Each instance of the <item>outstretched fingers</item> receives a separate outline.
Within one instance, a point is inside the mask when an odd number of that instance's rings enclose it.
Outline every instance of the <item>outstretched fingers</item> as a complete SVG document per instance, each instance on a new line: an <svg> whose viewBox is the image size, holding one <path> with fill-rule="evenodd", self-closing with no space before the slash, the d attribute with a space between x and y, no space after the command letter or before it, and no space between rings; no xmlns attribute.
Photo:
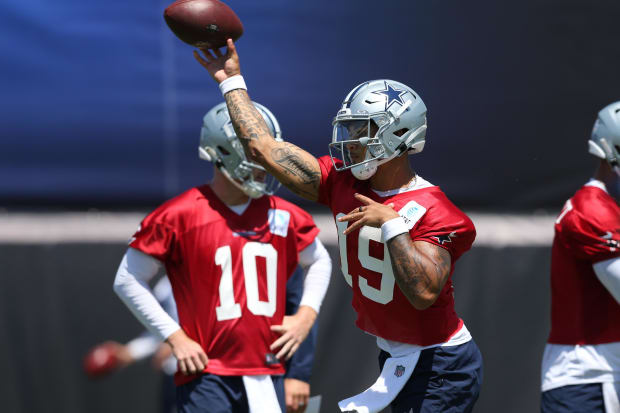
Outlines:
<svg viewBox="0 0 620 413"><path fill-rule="evenodd" d="M365 205L377 204L379 204L370 198L358 193L356 193L355 192L354 197Z"/></svg>
<svg viewBox="0 0 620 413"><path fill-rule="evenodd" d="M230 39L227 39L227 57L229 57L236 53L236 47L232 39L228 38Z"/></svg>
<svg viewBox="0 0 620 413"><path fill-rule="evenodd" d="M209 49L200 49L195 51L194 49L193 54L195 58L203 67L207 69L211 69L213 64L217 61L218 57L214 56ZM216 56L219 52L219 57L221 57L221 52L217 51Z"/></svg>
<svg viewBox="0 0 620 413"><path fill-rule="evenodd" d="M364 215L364 213L359 213L346 215L341 217L341 221L345 221L352 222L342 233L344 235L348 235L352 232L364 226L368 220ZM345 217L349 217L348 219L344 219Z"/></svg>
<svg viewBox="0 0 620 413"><path fill-rule="evenodd" d="M194 50L193 53L194 58L200 63L203 67L208 68L209 62L203 58L200 54L198 50Z"/></svg>
<svg viewBox="0 0 620 413"><path fill-rule="evenodd" d="M338 218L338 221L352 223L343 231L343 235L347 235L365 225L380 228L383 223L392 218L398 217L398 213L394 209L394 204L390 203L385 205L377 202L363 195L355 193L354 197L363 204L349 212L349 213Z"/></svg>

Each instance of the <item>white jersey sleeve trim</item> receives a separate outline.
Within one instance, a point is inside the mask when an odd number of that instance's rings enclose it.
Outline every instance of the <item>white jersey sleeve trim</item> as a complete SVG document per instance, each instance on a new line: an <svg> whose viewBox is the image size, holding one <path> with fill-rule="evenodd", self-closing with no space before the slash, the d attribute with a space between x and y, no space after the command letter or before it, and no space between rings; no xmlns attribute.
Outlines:
<svg viewBox="0 0 620 413"><path fill-rule="evenodd" d="M159 303L147 283L158 273L162 265L158 260L133 248L129 248L123 258L117 272L114 282L113 288L116 293L139 321L153 334L162 341L181 328L166 312Z"/></svg>
<svg viewBox="0 0 620 413"><path fill-rule="evenodd" d="M303 294L299 305L305 305L311 307L318 313L328 288L332 270L332 263L329 254L319 239L315 238L313 242L299 253L299 265L306 271Z"/></svg>
<svg viewBox="0 0 620 413"><path fill-rule="evenodd" d="M593 269L599 280L605 287L620 305L620 257L610 259L593 264Z"/></svg>

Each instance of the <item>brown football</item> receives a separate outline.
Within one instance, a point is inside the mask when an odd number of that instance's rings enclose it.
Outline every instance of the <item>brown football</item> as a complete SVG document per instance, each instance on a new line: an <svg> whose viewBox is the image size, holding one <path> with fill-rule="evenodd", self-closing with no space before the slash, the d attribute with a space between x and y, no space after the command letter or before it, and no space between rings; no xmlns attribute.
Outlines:
<svg viewBox="0 0 620 413"><path fill-rule="evenodd" d="M164 19L171 30L181 40L193 46L201 48L216 48L225 47L227 38L231 38L235 41L243 34L243 26L239 18L229 6L218 0L177 0L166 8L164 12Z"/></svg>

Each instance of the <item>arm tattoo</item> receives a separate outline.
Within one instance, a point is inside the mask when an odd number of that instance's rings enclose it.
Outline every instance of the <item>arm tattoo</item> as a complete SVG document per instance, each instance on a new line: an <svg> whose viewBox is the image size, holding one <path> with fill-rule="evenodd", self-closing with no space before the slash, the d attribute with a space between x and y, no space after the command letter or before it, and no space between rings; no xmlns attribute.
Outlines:
<svg viewBox="0 0 620 413"><path fill-rule="evenodd" d="M431 280L422 265L418 254L412 253L410 233L405 233L395 237L388 241L394 275L399 286L404 293L411 292L415 295L422 293L431 285Z"/></svg>
<svg viewBox="0 0 620 413"><path fill-rule="evenodd" d="M296 153L297 147L291 144L284 144L286 146L274 148L271 153L272 158L275 162L283 167L286 174L300 178L303 184L309 185L318 190L321 175L319 171L315 170Z"/></svg>
<svg viewBox="0 0 620 413"><path fill-rule="evenodd" d="M312 200L316 200L317 194L309 191L307 191L302 189L292 184L288 183L283 183L284 187L285 186L294 193L304 198L306 198Z"/></svg>
<svg viewBox="0 0 620 413"><path fill-rule="evenodd" d="M423 252L416 248L408 232L388 240L388 249L391 257L393 273L398 286L412 304L419 302L420 298L428 294L439 295L450 273L451 265L451 257L449 253L435 246L428 249L433 253Z"/></svg>
<svg viewBox="0 0 620 413"><path fill-rule="evenodd" d="M246 91L239 89L226 93L225 98L232 123L236 134L243 146L246 154L250 159L262 165L288 188L298 195L311 200L316 200L321 176L320 170L304 159L302 151L294 145L288 144L276 143L263 118L251 101ZM267 146L274 148L271 151L271 163L267 152L260 149L268 138L274 141Z"/></svg>
<svg viewBox="0 0 620 413"><path fill-rule="evenodd" d="M225 98L236 135L239 137L241 142L245 145L249 139L260 139L266 136L272 136L262 116L254 106L251 101L247 93L241 89L237 89L225 94Z"/></svg>

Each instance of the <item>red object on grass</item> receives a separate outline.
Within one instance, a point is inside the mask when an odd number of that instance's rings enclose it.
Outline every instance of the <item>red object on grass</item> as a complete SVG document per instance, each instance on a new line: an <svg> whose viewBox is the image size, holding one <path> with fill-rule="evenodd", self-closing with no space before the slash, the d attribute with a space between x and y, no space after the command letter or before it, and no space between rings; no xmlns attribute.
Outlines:
<svg viewBox="0 0 620 413"><path fill-rule="evenodd" d="M94 347L85 356L83 362L83 368L86 374L91 378L102 377L114 371L120 367L120 362L116 355L117 346L116 343L104 343Z"/></svg>

